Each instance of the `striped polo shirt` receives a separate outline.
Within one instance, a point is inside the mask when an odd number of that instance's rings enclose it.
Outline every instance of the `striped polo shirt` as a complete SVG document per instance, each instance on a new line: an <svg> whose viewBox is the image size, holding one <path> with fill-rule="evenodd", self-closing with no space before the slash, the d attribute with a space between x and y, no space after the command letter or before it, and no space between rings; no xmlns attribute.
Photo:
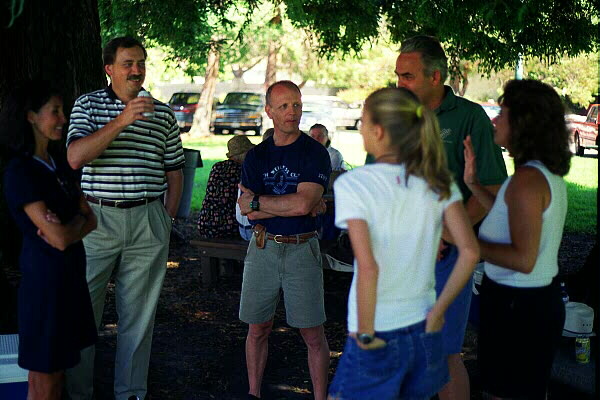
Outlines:
<svg viewBox="0 0 600 400"><path fill-rule="evenodd" d="M124 129L98 158L85 165L82 172L81 187L84 193L103 199L116 200L134 200L159 196L167 189L166 172L182 169L185 161L177 122L173 112L167 105L154 99L155 116L148 120L138 120ZM76 101L71 114L67 142L67 147L76 140L90 135L99 130L125 110L126 104L118 99L111 86L104 89L80 96Z"/></svg>

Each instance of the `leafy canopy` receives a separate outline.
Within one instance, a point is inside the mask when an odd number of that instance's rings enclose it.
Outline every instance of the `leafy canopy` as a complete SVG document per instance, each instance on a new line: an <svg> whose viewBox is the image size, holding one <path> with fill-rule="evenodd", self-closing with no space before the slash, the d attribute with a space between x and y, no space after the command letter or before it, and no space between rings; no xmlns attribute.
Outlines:
<svg viewBox="0 0 600 400"><path fill-rule="evenodd" d="M500 69L513 64L520 54L527 58L536 56L552 61L564 54L572 56L596 50L599 42L598 33L599 9L591 0L445 0L285 0L289 16L297 26L313 31L318 38L321 52L325 53L358 51L363 44L378 37L381 25L385 25L391 34L392 41L398 42L417 33L433 35L448 45L447 50L450 56L459 59L480 60L482 68L487 71Z"/></svg>

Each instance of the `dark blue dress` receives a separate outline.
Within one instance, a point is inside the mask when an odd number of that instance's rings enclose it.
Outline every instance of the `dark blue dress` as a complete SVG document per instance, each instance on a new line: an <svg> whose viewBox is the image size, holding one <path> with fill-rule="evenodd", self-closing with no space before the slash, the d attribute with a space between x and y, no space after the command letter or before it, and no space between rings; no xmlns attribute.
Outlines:
<svg viewBox="0 0 600 400"><path fill-rule="evenodd" d="M53 248L37 235L37 228L24 211L23 206L40 200L58 216L62 223L70 221L79 212L79 191L73 179L69 179L70 168L64 163L59 163L54 171L32 157L18 156L11 160L4 174L4 191L10 211L23 235L23 242L20 258L22 277L19 288L18 303L19 342L19 364L22 368L39 372L51 373L75 366L80 362L80 350L96 342L96 330L86 278L86 262L84 246L81 241L72 244L64 251Z"/></svg>

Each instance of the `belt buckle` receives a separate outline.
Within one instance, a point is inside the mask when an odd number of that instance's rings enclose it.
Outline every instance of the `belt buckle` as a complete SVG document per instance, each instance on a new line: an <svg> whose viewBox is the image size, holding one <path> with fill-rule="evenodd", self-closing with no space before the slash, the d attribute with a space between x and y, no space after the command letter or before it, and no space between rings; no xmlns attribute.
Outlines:
<svg viewBox="0 0 600 400"><path fill-rule="evenodd" d="M126 200L115 200L114 202L114 206L117 208L121 208L120 205L127 202Z"/></svg>
<svg viewBox="0 0 600 400"><path fill-rule="evenodd" d="M278 238L283 237L283 235L275 235L273 238L274 241L279 244L284 244L284 242L280 241L278 241Z"/></svg>

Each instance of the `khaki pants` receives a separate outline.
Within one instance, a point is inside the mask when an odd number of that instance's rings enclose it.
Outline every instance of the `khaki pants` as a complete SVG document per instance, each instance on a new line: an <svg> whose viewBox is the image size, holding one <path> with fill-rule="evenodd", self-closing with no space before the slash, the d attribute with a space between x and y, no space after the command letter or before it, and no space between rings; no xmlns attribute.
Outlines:
<svg viewBox="0 0 600 400"><path fill-rule="evenodd" d="M121 209L90 204L98 219L98 227L84 239L87 258L87 278L96 324L100 327L108 281L114 271L115 277L116 308L118 316L117 347L116 351L114 392L116 400L125 400L134 394L143 400L147 391L147 378L155 313L166 270L171 220L164 207L158 199L148 204L127 209ZM93 375L95 347L91 346L82 351L80 365L66 371L67 381L67 392L72 400L91 400L93 393Z"/></svg>

